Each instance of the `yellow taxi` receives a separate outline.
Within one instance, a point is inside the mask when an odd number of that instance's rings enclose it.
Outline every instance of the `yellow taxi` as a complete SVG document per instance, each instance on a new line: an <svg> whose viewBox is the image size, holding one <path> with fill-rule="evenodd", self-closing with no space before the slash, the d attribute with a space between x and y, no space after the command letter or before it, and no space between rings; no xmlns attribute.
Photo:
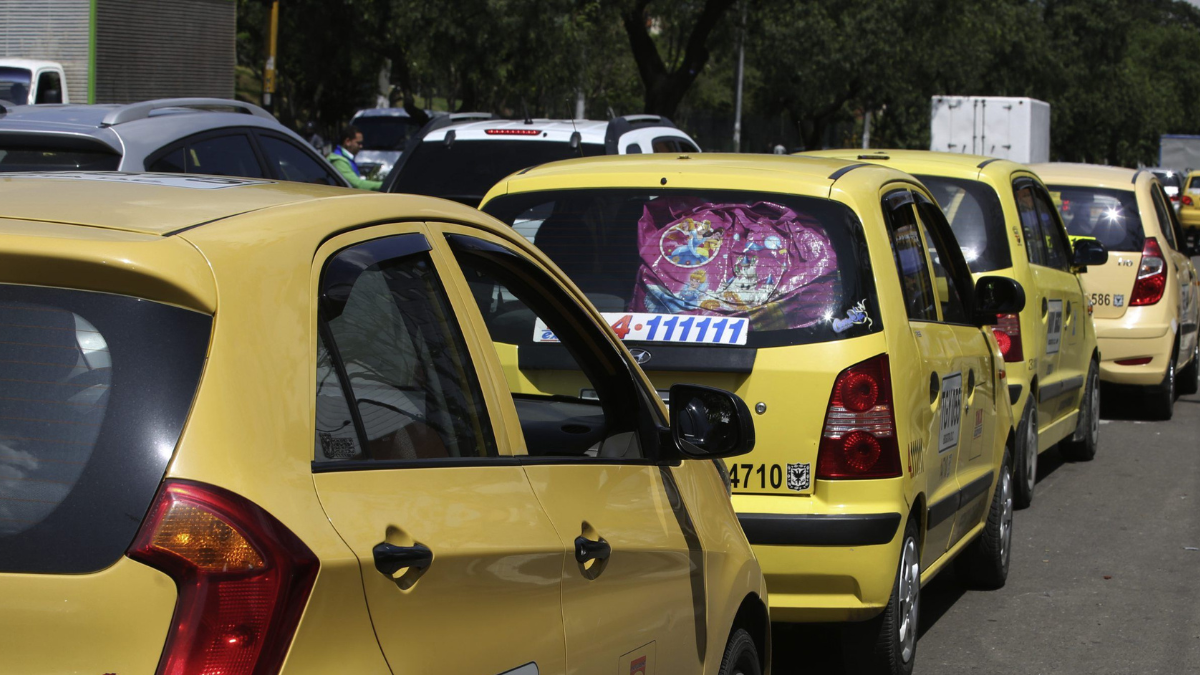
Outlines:
<svg viewBox="0 0 1200 675"><path fill-rule="evenodd" d="M1200 345L1197 340L1197 326L1200 320L1197 279L1179 219L1156 177L1149 171L1083 164L1049 163L1030 166L1043 178L1057 204L1070 235L1095 238L1111 252L1107 264L1092 266L1082 278L1093 308L1100 353L1100 380L1117 391L1135 392L1152 417L1170 420L1177 393L1195 393L1200 387Z"/></svg>
<svg viewBox="0 0 1200 675"><path fill-rule="evenodd" d="M974 283L946 221L928 191L910 176L893 169L831 160L708 154L665 158L638 156L570 160L528 169L494 186L480 206L537 245L574 280L621 337L664 398L679 382L694 382L737 392L754 409L756 447L747 457L728 465L733 504L767 576L773 622L856 621L845 632L854 672L910 673L914 663L920 587L961 553L966 575L987 586L1001 586L1007 574L1012 519L1011 465L1006 453L1013 426L1002 358L989 326L998 314L1021 311L1024 293L1011 278L985 277ZM552 352L557 335L541 328L511 332L503 363L511 382L528 396L588 397L592 388ZM475 293L503 306L504 294Z"/></svg>
<svg viewBox="0 0 1200 675"><path fill-rule="evenodd" d="M770 655L765 580L738 523L716 460L753 447L753 420L744 403L726 391L683 385L672 389L673 422L622 344L562 272L511 230L469 208L430 198L364 194L328 187L215 177L82 173L6 176L0 179L0 627L5 672L210 674L393 673L584 674L765 673ZM509 388L490 330L534 330L535 312L560 339L558 359L577 358L594 398L533 396ZM514 310L504 321L488 324L477 301Z"/></svg>
<svg viewBox="0 0 1200 675"><path fill-rule="evenodd" d="M1200 247L1200 171L1190 171L1185 179L1185 186L1181 189L1179 197L1179 206L1177 213L1182 225L1184 237L1187 246L1193 249Z"/></svg>
<svg viewBox="0 0 1200 675"><path fill-rule="evenodd" d="M1042 181L1024 165L1000 159L971 155L922 151L893 151L832 150L809 153L882 164L913 174L931 191L949 221L973 276L998 275L1016 279L1026 291L1026 307L1019 313L998 316L995 331L1006 365L1009 392L1014 411L1020 411L1015 454L1015 505L1022 509L1033 500L1039 454L1059 443L1061 453L1071 460L1092 460L1098 447L1100 418L1099 353L1089 305L1079 277L1091 265L1103 264L1108 256L1102 245L1087 239L1073 245Z"/></svg>

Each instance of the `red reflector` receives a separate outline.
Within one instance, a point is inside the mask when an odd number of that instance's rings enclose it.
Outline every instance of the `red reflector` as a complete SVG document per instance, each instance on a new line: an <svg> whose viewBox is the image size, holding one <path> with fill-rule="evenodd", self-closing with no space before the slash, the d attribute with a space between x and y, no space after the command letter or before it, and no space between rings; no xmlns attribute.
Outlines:
<svg viewBox="0 0 1200 675"><path fill-rule="evenodd" d="M833 387L818 450L816 478L823 479L885 478L901 476L901 469L890 383L890 365L887 355L881 355L850 367L840 373Z"/></svg>
<svg viewBox="0 0 1200 675"><path fill-rule="evenodd" d="M1149 363L1152 361L1152 357L1146 357L1140 358L1118 360L1114 361L1117 365L1128 366L1144 365Z"/></svg>
<svg viewBox="0 0 1200 675"><path fill-rule="evenodd" d="M1020 317L1016 314L998 314L997 319L997 324L993 329L1000 347L1002 355L1006 362L1023 362L1023 349L1021 337ZM1001 333L1008 337L1009 346L1006 350L1000 337Z"/></svg>
<svg viewBox="0 0 1200 675"><path fill-rule="evenodd" d="M1191 197L1187 195L1183 195L1181 199L1182 199L1182 203L1186 206L1193 206L1193 201Z"/></svg>
<svg viewBox="0 0 1200 675"><path fill-rule="evenodd" d="M318 560L300 540L270 514L240 496L214 486L182 481L168 481L161 489L127 555L169 575L176 582L178 597L172 624L157 671L161 675L268 675L277 673L288 650L318 570Z"/></svg>
<svg viewBox="0 0 1200 675"><path fill-rule="evenodd" d="M491 135L529 136L536 136L541 134L542 130L530 129L486 129L484 134Z"/></svg>
<svg viewBox="0 0 1200 675"><path fill-rule="evenodd" d="M993 327L992 331L997 341L1002 356L1007 356L1011 349L1012 345L1012 339L1003 330Z"/></svg>
<svg viewBox="0 0 1200 675"><path fill-rule="evenodd" d="M1129 306L1143 306L1156 304L1162 297L1165 291L1167 279L1165 259L1155 237L1150 237L1145 240L1139 272L1129 302Z"/></svg>

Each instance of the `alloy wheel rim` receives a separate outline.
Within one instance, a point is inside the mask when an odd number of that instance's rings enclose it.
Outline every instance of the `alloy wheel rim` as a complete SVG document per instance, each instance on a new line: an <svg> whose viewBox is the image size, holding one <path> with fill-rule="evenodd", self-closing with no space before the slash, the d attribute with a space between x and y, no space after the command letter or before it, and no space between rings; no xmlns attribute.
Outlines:
<svg viewBox="0 0 1200 675"><path fill-rule="evenodd" d="M1035 486L1036 480L1038 456L1038 439L1036 425L1036 412L1029 414L1029 419L1026 425L1025 442L1025 462L1023 479L1028 492L1032 492Z"/></svg>
<svg viewBox="0 0 1200 675"><path fill-rule="evenodd" d="M1000 543L1001 563L1004 568L1008 568L1011 538L1011 530L1013 515L1013 503L1011 477L1009 470L1003 470L1001 474L1001 480L1000 484L1002 504L1002 514L1000 524Z"/></svg>
<svg viewBox="0 0 1200 675"><path fill-rule="evenodd" d="M915 539L907 538L902 553L899 580L900 619L898 629L898 636L901 649L901 658L906 663L912 659L915 649L918 615L920 580L920 572Z"/></svg>

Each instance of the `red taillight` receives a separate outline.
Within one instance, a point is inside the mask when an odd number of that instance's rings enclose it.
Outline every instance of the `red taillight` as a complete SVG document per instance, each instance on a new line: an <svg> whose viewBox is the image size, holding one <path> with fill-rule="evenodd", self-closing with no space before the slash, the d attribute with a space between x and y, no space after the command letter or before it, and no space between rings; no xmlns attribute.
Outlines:
<svg viewBox="0 0 1200 675"><path fill-rule="evenodd" d="M1183 195L1181 198L1183 205L1188 206L1193 206L1193 201L1191 197L1187 195Z"/></svg>
<svg viewBox="0 0 1200 675"><path fill-rule="evenodd" d="M529 136L541 135L542 131L533 129L486 129L484 134L491 135Z"/></svg>
<svg viewBox="0 0 1200 675"><path fill-rule="evenodd" d="M304 544L275 518L244 498L214 486L182 481L167 481L160 490L127 555L171 576L177 585L178 597L172 624L157 671L158 675L271 675L279 671L318 571L318 560Z"/></svg>
<svg viewBox="0 0 1200 675"><path fill-rule="evenodd" d="M1127 366L1146 365L1152 361L1152 357L1142 357L1144 358L1139 358L1119 360L1114 361L1118 365Z"/></svg>
<svg viewBox="0 0 1200 675"><path fill-rule="evenodd" d="M828 407L818 452L816 478L821 479L888 478L902 475L892 400L888 356L880 355L842 371L835 382Z"/></svg>
<svg viewBox="0 0 1200 675"><path fill-rule="evenodd" d="M1145 240L1140 268L1129 302L1130 306L1139 306L1152 305L1160 301L1165 291L1167 279L1165 259L1155 238L1150 237Z"/></svg>
<svg viewBox="0 0 1200 675"><path fill-rule="evenodd" d="M992 329L1005 362L1023 362L1023 349L1021 337L1020 318L1018 314L997 314L997 323Z"/></svg>

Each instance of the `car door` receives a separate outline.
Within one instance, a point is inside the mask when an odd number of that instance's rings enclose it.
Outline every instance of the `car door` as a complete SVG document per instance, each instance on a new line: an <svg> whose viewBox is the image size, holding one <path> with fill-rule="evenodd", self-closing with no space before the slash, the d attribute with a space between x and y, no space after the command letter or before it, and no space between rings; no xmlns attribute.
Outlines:
<svg viewBox="0 0 1200 675"><path fill-rule="evenodd" d="M972 276L949 224L940 208L930 199L918 192L916 196L925 241L929 251L943 321L954 334L960 353L960 362L964 379L962 394L963 404L959 434L959 451L955 467L958 489L958 505L949 546L953 545L980 523L988 505L987 496L995 474L994 439L1002 431L996 428L997 384L993 378L994 349L982 330L972 322L973 287Z"/></svg>
<svg viewBox="0 0 1200 675"><path fill-rule="evenodd" d="M496 436L496 383L479 367L481 346L457 314L446 292L447 265L431 248L425 226L413 224L360 230L328 240L315 255L313 284L317 331L314 340L315 398L314 484L328 518L359 561L365 595L379 645L394 673L462 673L531 675L564 671L565 649L560 598L564 551L555 530L503 436Z"/></svg>
<svg viewBox="0 0 1200 675"><path fill-rule="evenodd" d="M704 552L671 467L656 460L663 419L647 388L631 375L636 368L603 333L592 315L538 262L504 239L466 228L446 225L447 240L464 276L464 285L494 346L497 370L504 373L512 396L510 421L525 449L519 458L538 498L559 533L567 557L562 572L562 614L566 633L568 673L582 675L646 673L698 672L706 657L707 632Z"/></svg>
<svg viewBox="0 0 1200 675"><path fill-rule="evenodd" d="M897 392L897 401L914 400L919 402L910 410L896 410L897 417L907 413L910 417L909 426L924 456L928 519L921 557L923 570L941 557L949 547L958 505L958 483L956 472L960 450L963 398L966 382L958 339L952 326L942 320L939 297L917 214L914 196L908 186L884 188L883 207L888 223L895 264L900 279L909 321L909 329L921 361L922 378L906 384L920 391L915 395Z"/></svg>

